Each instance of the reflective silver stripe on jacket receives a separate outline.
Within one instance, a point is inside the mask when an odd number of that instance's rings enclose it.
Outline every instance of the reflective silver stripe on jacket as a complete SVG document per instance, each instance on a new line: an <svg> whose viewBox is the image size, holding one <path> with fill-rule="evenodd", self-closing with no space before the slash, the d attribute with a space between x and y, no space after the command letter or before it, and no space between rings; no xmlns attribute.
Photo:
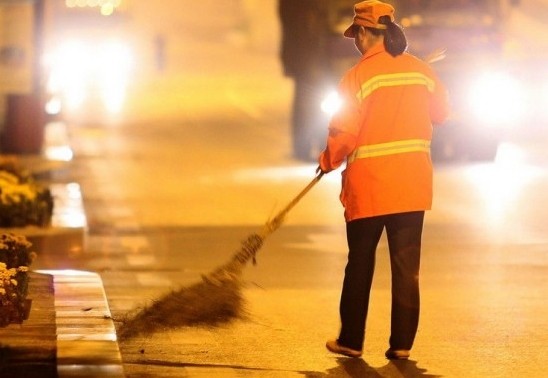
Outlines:
<svg viewBox="0 0 548 378"><path fill-rule="evenodd" d="M370 145L364 145L357 148L348 158L348 163L352 163L356 159L370 158L374 157L390 155L413 152L421 152L430 153L430 146L431 142L428 140L420 139L408 139L410 140L405 140L382 143Z"/></svg>

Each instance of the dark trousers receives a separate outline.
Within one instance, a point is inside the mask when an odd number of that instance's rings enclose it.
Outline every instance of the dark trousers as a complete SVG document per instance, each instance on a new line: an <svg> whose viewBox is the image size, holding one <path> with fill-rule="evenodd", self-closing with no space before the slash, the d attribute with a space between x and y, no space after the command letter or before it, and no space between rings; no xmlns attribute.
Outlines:
<svg viewBox="0 0 548 378"><path fill-rule="evenodd" d="M424 211L388 215L355 220L347 223L347 238L349 251L340 303L341 329L338 340L340 344L357 350L362 350L365 336L365 326L368 310L369 300L375 265L375 256L378 243L385 227L389 246L392 278L391 336L389 342L390 348L411 350L417 330L420 306L419 287L419 278L421 239L423 226Z"/></svg>

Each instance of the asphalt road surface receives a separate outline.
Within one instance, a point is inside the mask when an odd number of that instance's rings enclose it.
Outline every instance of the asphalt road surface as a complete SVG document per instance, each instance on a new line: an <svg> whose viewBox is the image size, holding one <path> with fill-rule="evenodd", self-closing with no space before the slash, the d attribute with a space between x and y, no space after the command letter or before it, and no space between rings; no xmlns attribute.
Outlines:
<svg viewBox="0 0 548 378"><path fill-rule="evenodd" d="M342 209L338 201L340 172L329 173L291 212L282 228L268 238L258 255L258 265L245 268L247 317L216 328L196 327L168 330L152 336L119 342L127 377L543 377L548 360L546 278L548 271L548 134L545 124L529 129L521 124L504 138L495 162L436 165L434 209L426 216L421 276L422 310L418 336L409 363L393 363L383 359L389 336L390 277L386 240L380 243L363 359L341 359L326 352L324 342L338 334L338 301L346 255ZM117 319L174 288L191 284L231 257L248 235L257 230L314 177L315 164L297 161L290 157L289 116L292 84L282 76L273 41L246 43L245 34L229 33L218 38L210 34L198 43L188 36L171 50L169 69L163 73L145 72L132 86L126 111L120 119L104 122L82 116L68 123L70 144L76 154L67 171L60 172L56 180L80 182L89 223L87 250L73 254L40 256L35 269L71 268L100 272L113 315Z"/></svg>

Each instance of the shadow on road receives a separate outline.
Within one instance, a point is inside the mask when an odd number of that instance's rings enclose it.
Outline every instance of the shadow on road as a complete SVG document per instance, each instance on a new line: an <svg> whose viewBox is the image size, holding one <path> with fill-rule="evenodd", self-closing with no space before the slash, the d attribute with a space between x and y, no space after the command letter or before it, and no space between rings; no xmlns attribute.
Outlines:
<svg viewBox="0 0 548 378"><path fill-rule="evenodd" d="M346 358L337 358L338 366L329 370L325 373L308 373L304 376L308 378L372 378L377 377L388 378L393 377L420 378L437 378L441 375L428 374L426 369L418 367L416 361L409 360L405 361L390 361L384 366L377 368L370 366L364 359Z"/></svg>
<svg viewBox="0 0 548 378"><path fill-rule="evenodd" d="M383 378L399 378L403 377L410 378L440 378L441 375L428 374L426 369L418 367L416 361L392 361L379 368L371 367L367 362L362 359L346 358L338 358L337 361L338 366L324 372L286 371L293 373L301 374L307 378L372 378L376 377ZM165 368L172 368L178 369L193 368L219 372L223 370L230 370L254 372L275 371L280 372L284 370L275 370L236 365L206 364L185 363L156 360L142 360L131 364L140 365L155 366Z"/></svg>

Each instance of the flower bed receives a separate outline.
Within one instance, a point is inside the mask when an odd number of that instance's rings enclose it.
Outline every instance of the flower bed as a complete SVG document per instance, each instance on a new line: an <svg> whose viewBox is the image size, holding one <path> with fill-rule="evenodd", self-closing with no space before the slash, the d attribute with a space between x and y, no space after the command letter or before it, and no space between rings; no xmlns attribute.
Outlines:
<svg viewBox="0 0 548 378"><path fill-rule="evenodd" d="M47 188L36 182L28 171L21 165L18 156L0 155L0 233L13 233L25 236L32 244L35 250L39 251L41 256L47 256L50 252L61 253L78 253L84 250L87 227L87 221L84 210L82 196L79 185L75 183L48 183Z"/></svg>
<svg viewBox="0 0 548 378"><path fill-rule="evenodd" d="M29 279L28 273L29 267L34 259L36 254L30 250L31 244L24 236L17 235L11 234L0 234L0 327L4 327L11 323L20 323L28 318L31 302L27 298Z"/></svg>
<svg viewBox="0 0 548 378"><path fill-rule="evenodd" d="M0 155L0 227L6 228L15 227L24 227L30 225L34 225L44 227L50 225L53 209L53 198L50 192L49 188L43 186L33 180L32 176L17 163L17 159Z"/></svg>

